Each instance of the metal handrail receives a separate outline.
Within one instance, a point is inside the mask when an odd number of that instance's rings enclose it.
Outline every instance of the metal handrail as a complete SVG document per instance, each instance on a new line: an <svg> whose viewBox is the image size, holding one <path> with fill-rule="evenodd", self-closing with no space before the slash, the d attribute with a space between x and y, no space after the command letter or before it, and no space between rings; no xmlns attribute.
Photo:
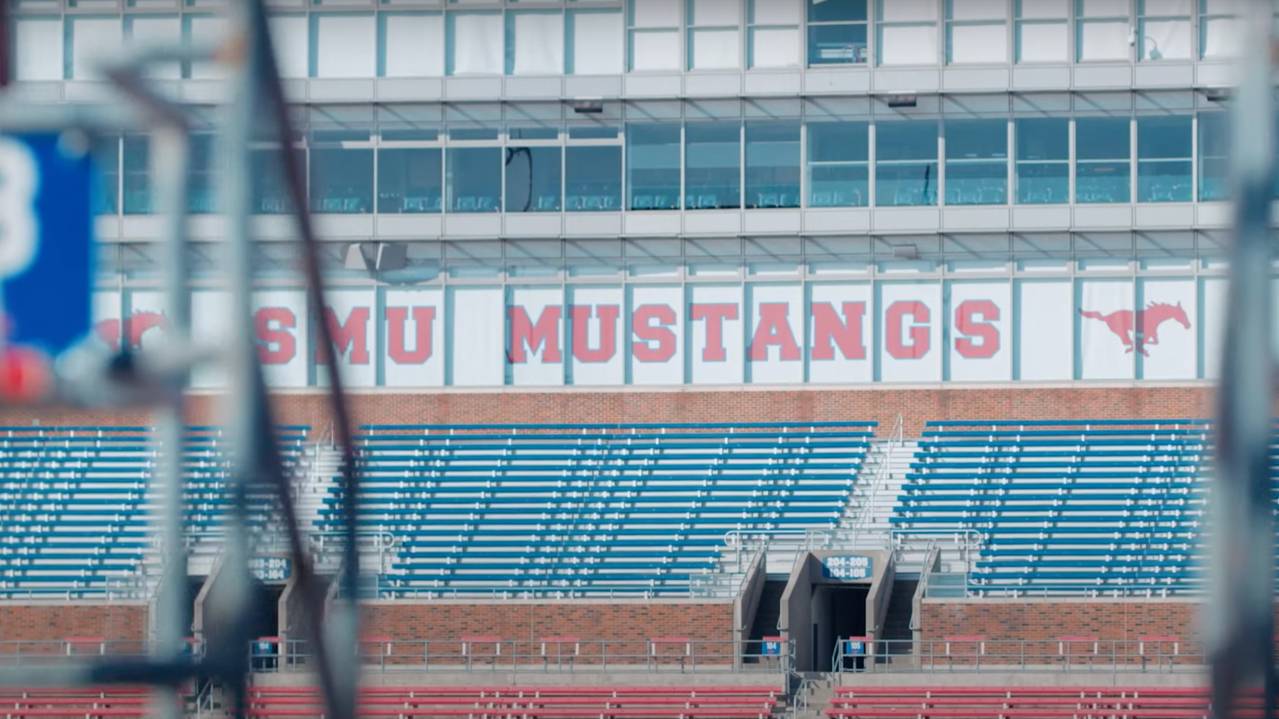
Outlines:
<svg viewBox="0 0 1279 719"><path fill-rule="evenodd" d="M1055 672L1166 673L1202 671L1207 662L1206 650L1199 641L1163 638L1150 638L1134 640L1113 640L1088 637L1065 637L1033 640L1005 639L988 640L980 637L953 637L940 639L910 640L877 640L853 639L863 641L864 653L848 653L846 638L839 638L832 654L832 672L918 673L955 672Z"/></svg>
<svg viewBox="0 0 1279 719"><path fill-rule="evenodd" d="M532 639L509 639L493 636L478 636L469 638L396 640L381 638L361 640L358 658L364 670L381 672L412 671L498 671L543 673L630 670L689 673L720 672L786 673L792 666L789 643L782 641L776 653L765 653L763 643L754 651L747 651L748 643L670 637L632 640L584 639L573 637L551 637ZM307 640L277 640L273 638L250 645L250 659L255 670L265 672L308 671L314 660Z"/></svg>

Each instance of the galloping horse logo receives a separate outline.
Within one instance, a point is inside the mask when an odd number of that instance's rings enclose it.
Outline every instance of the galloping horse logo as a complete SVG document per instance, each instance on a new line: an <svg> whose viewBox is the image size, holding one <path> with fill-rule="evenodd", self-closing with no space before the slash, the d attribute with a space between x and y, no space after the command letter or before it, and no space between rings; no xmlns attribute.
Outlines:
<svg viewBox="0 0 1279 719"><path fill-rule="evenodd" d="M1096 319L1106 324L1110 331L1120 339L1126 348L1125 353L1131 353L1135 349L1148 358L1147 346L1158 344L1158 330L1160 325L1169 320L1174 320L1188 330L1191 325L1185 311L1179 302L1175 305L1164 303L1151 303L1145 310L1119 310L1108 314L1080 309L1080 315L1085 318Z"/></svg>

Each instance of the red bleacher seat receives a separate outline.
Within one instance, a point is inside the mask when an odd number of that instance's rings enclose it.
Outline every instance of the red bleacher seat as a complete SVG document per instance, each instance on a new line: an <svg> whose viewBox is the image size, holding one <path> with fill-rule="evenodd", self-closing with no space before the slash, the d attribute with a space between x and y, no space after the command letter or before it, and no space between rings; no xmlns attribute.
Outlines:
<svg viewBox="0 0 1279 719"><path fill-rule="evenodd" d="M1192 687L977 687L969 686L947 687L925 686L887 687L882 686L864 687L839 687L825 712L828 717L851 719L889 719L903 717L923 719L1082 719L1101 716L1111 719L1207 719L1209 715L1208 689Z"/></svg>
<svg viewBox="0 0 1279 719"><path fill-rule="evenodd" d="M728 686L700 687L527 686L477 687L442 686L438 687L368 687L360 690L359 715L363 717L402 717L406 719L434 717L470 717L474 719L496 719L510 717L525 719L574 719L592 717L642 717L653 719L762 719L773 716L780 688L765 686ZM249 717L322 717L323 705L315 688L307 687L274 687L254 686L250 695Z"/></svg>
<svg viewBox="0 0 1279 719"><path fill-rule="evenodd" d="M124 688L9 689L0 689L0 719L93 719L98 717L114 719L143 719L149 715L149 693L145 688Z"/></svg>

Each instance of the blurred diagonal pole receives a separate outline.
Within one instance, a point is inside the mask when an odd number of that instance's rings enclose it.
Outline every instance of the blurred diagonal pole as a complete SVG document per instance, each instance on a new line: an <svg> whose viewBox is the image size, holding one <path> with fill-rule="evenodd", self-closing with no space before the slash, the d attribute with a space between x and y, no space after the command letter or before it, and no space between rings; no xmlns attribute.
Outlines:
<svg viewBox="0 0 1279 719"><path fill-rule="evenodd" d="M357 540L357 524L360 489L351 420L338 362L333 330L325 314L327 303L318 242L310 212L304 168L291 147L293 135L287 101L276 63L270 35L265 31L260 34L260 90L267 104L266 109L280 145L280 157L302 247L302 260L309 302L319 337L318 343L327 358L328 387L335 437L341 451L343 554L339 583L344 602L335 602L327 622L327 658L320 657L331 673L334 684L329 695L331 716L344 717L355 715L356 670L359 629L359 556ZM262 0L251 2L258 27L267 28L266 6ZM317 616L323 609L321 598L305 592L304 597L311 605L308 613ZM320 627L313 626L314 639L319 640Z"/></svg>
<svg viewBox="0 0 1279 719"><path fill-rule="evenodd" d="M1232 131L1235 236L1231 248L1227 322L1218 399L1217 462L1213 501L1211 598L1206 617L1214 715L1219 718L1239 716L1241 692L1261 686L1264 691L1264 718L1274 717L1274 627L1273 608L1275 540L1269 458L1272 410L1271 273L1270 207L1273 184L1274 103L1271 79L1272 2L1255 0L1241 4L1243 51Z"/></svg>
<svg viewBox="0 0 1279 719"><path fill-rule="evenodd" d="M332 359L328 362L330 404L343 453L345 553L342 580L348 601L335 607L335 616L324 617L324 594L306 556L287 487L272 443L270 414L251 326L251 301L253 269L253 246L250 222L253 180L249 147L261 128L271 130L281 148L278 160L282 166L300 236L308 298L317 319L319 342L331 359L336 357L331 330L321 311L326 305L314 229L308 212L304 178L291 150L292 132L271 41L265 6L261 0L247 0L232 5L232 27L238 36L239 61L224 139L230 171L224 176L229 232L228 270L236 303L235 314L245 324L237 336L230 392L242 404L232 424L238 434L237 473L242 484L254 475L275 481L294 558L294 574L316 655L316 667L330 719L349 719L355 713L358 560L355 525L358 488L349 420L341 378ZM247 558L247 548L241 539L235 539L236 563ZM244 687L240 678L237 688L240 708L243 712ZM246 587L249 581L246 571L235 570ZM248 598L242 594L233 605Z"/></svg>

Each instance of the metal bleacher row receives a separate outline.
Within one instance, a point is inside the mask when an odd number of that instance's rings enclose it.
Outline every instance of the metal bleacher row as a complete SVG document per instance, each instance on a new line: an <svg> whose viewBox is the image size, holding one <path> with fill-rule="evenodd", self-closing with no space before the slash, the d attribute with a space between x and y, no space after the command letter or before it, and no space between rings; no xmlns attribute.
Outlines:
<svg viewBox="0 0 1279 719"><path fill-rule="evenodd" d="M897 529L916 531L961 531L974 535L981 549L967 580L969 594L1144 593L1168 594L1200 589L1195 562L1205 517L1206 486L1201 480L1202 468L1208 459L1210 423L1194 420L1011 421L929 421L891 519Z"/></svg>
<svg viewBox="0 0 1279 719"><path fill-rule="evenodd" d="M389 533L397 542L391 565L380 577L378 591L385 597L458 593L687 594L696 576L714 569L727 532L832 527L839 521L870 445L874 422L809 423L449 425L372 425L364 427L359 441L364 487L359 516L362 530ZM320 528L335 528L341 498L336 482L320 511Z"/></svg>
<svg viewBox="0 0 1279 719"><path fill-rule="evenodd" d="M1085 719L1093 717L1116 719L1208 719L1212 714L1208 688L1166 686L1136 687L1002 686L922 686L840 686L826 707L825 715L833 719L881 719L904 718L986 719L993 717L1012 719ZM1241 716L1261 716L1259 696L1243 698L1238 708Z"/></svg>
<svg viewBox="0 0 1279 719"><path fill-rule="evenodd" d="M781 691L777 686L655 686L621 687L604 685L535 687L514 685L497 687L388 686L363 688L360 695L358 713L361 717L427 718L442 717L546 719L572 719L641 717L647 719L767 719L773 716ZM256 686L250 690L248 717L288 717L323 719L325 710L316 688Z"/></svg>
<svg viewBox="0 0 1279 719"><path fill-rule="evenodd" d="M0 598L39 597L80 598L127 592L143 581L142 566L154 534L148 527L149 514L159 499L151 485L157 454L152 428L130 426L25 426L0 428ZM211 427L189 427L183 461L188 482L187 501L188 535L193 542L222 520L228 501L221 431ZM296 462L302 451L307 427L278 427L278 434L287 462ZM268 522L271 509L269 496L251 493L251 523Z"/></svg>

